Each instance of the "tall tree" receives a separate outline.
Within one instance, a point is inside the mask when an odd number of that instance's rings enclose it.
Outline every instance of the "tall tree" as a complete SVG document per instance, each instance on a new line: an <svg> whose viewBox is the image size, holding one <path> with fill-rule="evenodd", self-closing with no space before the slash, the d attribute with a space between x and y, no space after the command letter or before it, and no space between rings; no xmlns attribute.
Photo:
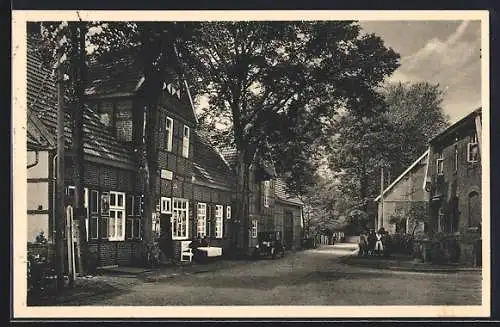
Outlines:
<svg viewBox="0 0 500 327"><path fill-rule="evenodd" d="M444 112L442 108L443 92L439 84L432 84L428 82L402 83L391 83L385 87L382 92L387 106L387 118L395 129L396 137L399 136L399 149L394 155L391 164L391 176L397 176L403 171L417 158L427 149L429 140L443 130L449 125L449 118Z"/></svg>
<svg viewBox="0 0 500 327"><path fill-rule="evenodd" d="M355 22L344 21L340 22L228 22L202 23L194 39L183 46L184 58L194 70L203 84L198 89L209 96L208 116L223 117L228 121L228 130L223 134L225 143L234 145L238 152L237 181L238 216L242 219L244 248L248 240L247 230L249 169L259 158L269 155L276 161L283 161L279 166L296 174L301 170L292 168L282 154L287 152L280 151L279 146L288 145L287 151L298 151L306 156L314 151L314 147L299 146L299 144L312 144L329 125L339 104L355 109L362 108L367 111L380 101L374 89L383 79L398 67L398 54L385 47L381 39L373 35L360 35L360 27ZM282 124L287 128L276 128ZM307 169L309 165L301 165Z"/></svg>
<svg viewBox="0 0 500 327"><path fill-rule="evenodd" d="M371 116L352 114L347 114L341 117L336 125L338 133L331 142L330 149L330 165L333 170L340 173L341 189L353 202L358 204L360 210L367 211L368 205L379 190L378 178L381 166L386 166L391 159L398 146L394 141L395 131L392 124L380 113Z"/></svg>

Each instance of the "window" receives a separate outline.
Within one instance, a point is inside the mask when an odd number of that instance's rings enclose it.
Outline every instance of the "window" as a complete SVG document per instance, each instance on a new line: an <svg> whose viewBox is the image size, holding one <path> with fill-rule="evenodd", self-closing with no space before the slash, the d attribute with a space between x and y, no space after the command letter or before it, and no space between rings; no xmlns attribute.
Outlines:
<svg viewBox="0 0 500 327"><path fill-rule="evenodd" d="M171 219L172 227L172 239L188 239L188 210L189 204L187 199L174 198L172 201L172 221Z"/></svg>
<svg viewBox="0 0 500 327"><path fill-rule="evenodd" d="M198 238L202 238L206 236L206 225L207 215L206 207L207 209L206 203L198 203L197 208L197 236Z"/></svg>
<svg viewBox="0 0 500 327"><path fill-rule="evenodd" d="M116 115L115 121L116 135L119 141L126 142L132 142L132 131L133 127L132 118L132 101L128 99L123 99L125 100L120 100L115 103Z"/></svg>
<svg viewBox="0 0 500 327"><path fill-rule="evenodd" d="M89 230L90 238L93 239L98 239L99 237L99 192L95 190L92 190L90 194L90 201L89 206L91 207L89 208L90 214L90 226Z"/></svg>
<svg viewBox="0 0 500 327"><path fill-rule="evenodd" d="M251 237L253 238L257 238L258 226L258 221L256 220L252 220L251 231Z"/></svg>
<svg viewBox="0 0 500 327"><path fill-rule="evenodd" d="M478 162L479 156L479 146L477 140L477 135L475 134L470 137L470 140L467 149L467 160L469 163L473 163Z"/></svg>
<svg viewBox="0 0 500 327"><path fill-rule="evenodd" d="M269 207L269 197L270 185L270 181L266 180L265 182L264 180L264 207Z"/></svg>
<svg viewBox="0 0 500 327"><path fill-rule="evenodd" d="M109 192L109 206L108 235L108 239L114 241L124 240L125 236L125 193L115 192Z"/></svg>
<svg viewBox="0 0 500 327"><path fill-rule="evenodd" d="M456 173L458 170L458 147L456 144L454 147L454 169Z"/></svg>
<svg viewBox="0 0 500 327"><path fill-rule="evenodd" d="M90 200L90 214L98 214L98 208L99 196L99 192L94 190L91 191Z"/></svg>
<svg viewBox="0 0 500 327"><path fill-rule="evenodd" d="M440 152L438 156L438 158L436 163L437 169L437 174L440 175L444 174L444 160L442 152Z"/></svg>
<svg viewBox="0 0 500 327"><path fill-rule="evenodd" d="M141 239L141 233L142 223L141 219L140 202L139 206L135 203L142 200L140 196L127 195L126 200L126 215L125 238L128 239Z"/></svg>
<svg viewBox="0 0 500 327"><path fill-rule="evenodd" d="M113 102L109 101L103 101L99 103L99 114L101 123L107 127L114 127L113 124L114 106Z"/></svg>
<svg viewBox="0 0 500 327"><path fill-rule="evenodd" d="M215 237L218 238L222 238L223 236L223 206L221 205L216 205L215 218Z"/></svg>
<svg viewBox="0 0 500 327"><path fill-rule="evenodd" d="M168 151L172 151L173 130L173 119L169 117L166 117L166 141L165 139L166 145L166 150Z"/></svg>
<svg viewBox="0 0 500 327"><path fill-rule="evenodd" d="M227 206L226 209L226 219L229 219L227 220L231 219L231 206Z"/></svg>
<svg viewBox="0 0 500 327"><path fill-rule="evenodd" d="M164 214L168 214L172 213L171 202L171 198L163 197L161 197L161 203L160 212Z"/></svg>
<svg viewBox="0 0 500 327"><path fill-rule="evenodd" d="M182 156L186 158L190 157L189 156L189 149L190 133L190 129L188 126L184 125L183 134L183 141Z"/></svg>

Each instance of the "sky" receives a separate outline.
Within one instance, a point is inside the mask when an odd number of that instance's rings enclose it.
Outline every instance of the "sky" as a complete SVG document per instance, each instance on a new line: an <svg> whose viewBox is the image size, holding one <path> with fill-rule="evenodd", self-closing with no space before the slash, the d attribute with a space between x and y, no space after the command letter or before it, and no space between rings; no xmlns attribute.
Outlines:
<svg viewBox="0 0 500 327"><path fill-rule="evenodd" d="M381 37L386 45L401 55L401 65L390 78L389 81L428 81L432 83L439 83L445 94L442 106L445 113L449 115L451 123L460 119L481 105L481 67L480 60L481 28L480 21L361 21L360 25L365 33L373 33Z"/></svg>

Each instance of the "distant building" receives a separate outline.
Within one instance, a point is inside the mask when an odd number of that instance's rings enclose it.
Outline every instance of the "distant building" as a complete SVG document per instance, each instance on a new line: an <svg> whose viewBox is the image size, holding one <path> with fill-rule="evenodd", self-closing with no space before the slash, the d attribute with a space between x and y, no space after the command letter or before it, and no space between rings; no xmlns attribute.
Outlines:
<svg viewBox="0 0 500 327"><path fill-rule="evenodd" d="M412 224L407 220L402 220L399 224L391 223L391 216L398 214L403 214L409 210L413 204L418 204L427 205L427 192L423 189L423 185L425 177L425 170L429 154L428 150L415 161L383 191L382 195L377 196L374 201L378 203L378 216L375 220L376 230L382 227L390 233L411 233L415 227L415 231L423 231L424 226L409 226ZM383 224L378 224L380 220Z"/></svg>
<svg viewBox="0 0 500 327"><path fill-rule="evenodd" d="M454 235L460 239L460 256L459 260L463 263L474 264L480 264L480 257L476 251L480 247L482 218L481 197L482 193L481 186L481 124L482 116L479 108L451 126L431 140L428 165L426 171L425 185L428 195L430 214L433 222L429 229L430 233L440 233Z"/></svg>
<svg viewBox="0 0 500 327"><path fill-rule="evenodd" d="M289 249L300 249L302 237L303 239L302 201L296 197L291 195L286 192L285 182L278 177L271 163L261 162L251 166L250 175L249 217L248 222L249 226L245 226L244 220L238 219L236 229L237 236L234 237L238 242L238 247L247 247L246 251L252 249L257 243L257 232L277 231L280 232L284 245ZM237 153L236 149L226 148L221 150L224 157L232 168L235 169L237 162ZM248 239L246 245L242 241Z"/></svg>

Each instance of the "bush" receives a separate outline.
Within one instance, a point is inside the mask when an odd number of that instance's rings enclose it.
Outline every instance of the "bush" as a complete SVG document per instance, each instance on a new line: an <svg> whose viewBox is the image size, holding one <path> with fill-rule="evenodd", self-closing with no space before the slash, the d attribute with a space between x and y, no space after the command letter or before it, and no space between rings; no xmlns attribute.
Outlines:
<svg viewBox="0 0 500 327"><path fill-rule="evenodd" d="M47 285L49 275L50 276L55 276L55 271L51 253L52 245L45 242L40 244L36 243L28 243L27 260L27 281L28 295L34 294L38 294L44 291Z"/></svg>
<svg viewBox="0 0 500 327"><path fill-rule="evenodd" d="M413 248L414 238L412 235L408 234L394 234L389 242L389 246L391 253L400 254L406 254L411 255L413 252Z"/></svg>

